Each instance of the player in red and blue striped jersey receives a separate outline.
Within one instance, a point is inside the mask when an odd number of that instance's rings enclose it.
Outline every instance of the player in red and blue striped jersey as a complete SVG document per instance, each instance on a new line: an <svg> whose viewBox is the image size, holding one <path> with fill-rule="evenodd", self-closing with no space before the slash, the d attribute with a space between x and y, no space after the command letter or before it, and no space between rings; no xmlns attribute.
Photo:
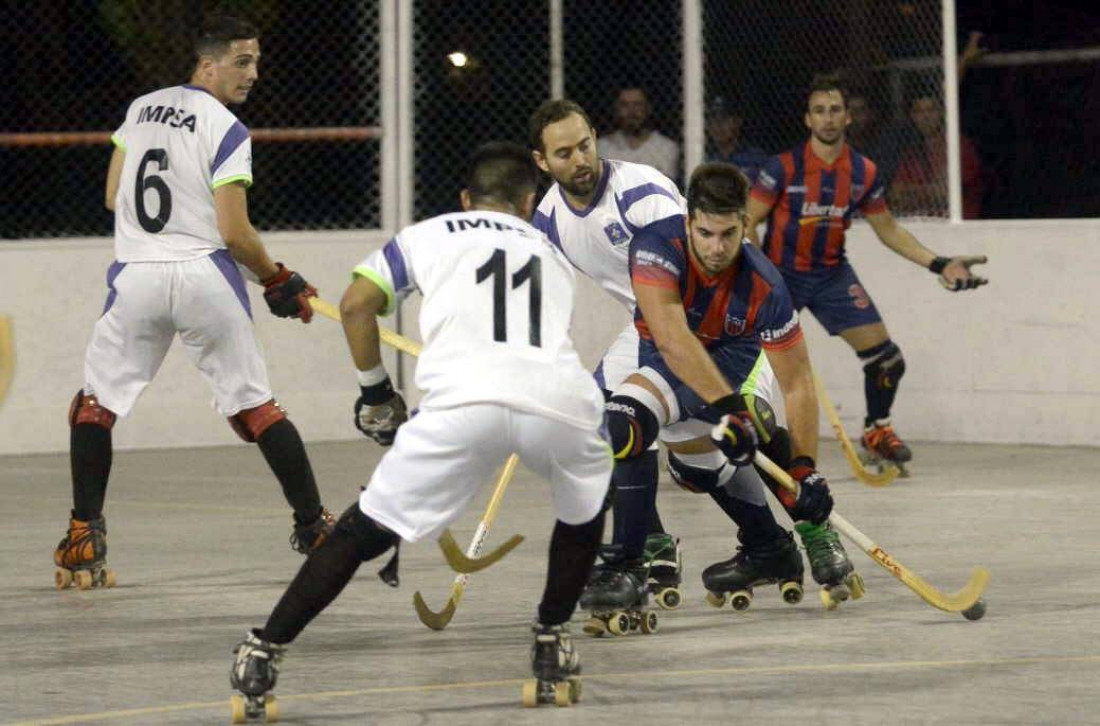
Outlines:
<svg viewBox="0 0 1100 726"><path fill-rule="evenodd" d="M862 445L875 456L899 463L912 459L911 451L894 432L889 415L906 364L898 346L893 342L876 307L847 260L844 247L846 231L857 211L866 219L883 244L905 258L936 273L944 287L952 291L975 289L988 281L971 273L970 266L986 262L986 256L939 257L896 222L886 205L884 186L874 162L845 144L845 129L850 122L846 93L835 76L817 76L809 92L805 123L811 133L810 140L769 160L757 178L749 203L748 237L758 243L756 227L766 219L768 223L762 249L781 272L797 310L808 308L831 335L839 335L854 349L863 363L867 409Z"/></svg>

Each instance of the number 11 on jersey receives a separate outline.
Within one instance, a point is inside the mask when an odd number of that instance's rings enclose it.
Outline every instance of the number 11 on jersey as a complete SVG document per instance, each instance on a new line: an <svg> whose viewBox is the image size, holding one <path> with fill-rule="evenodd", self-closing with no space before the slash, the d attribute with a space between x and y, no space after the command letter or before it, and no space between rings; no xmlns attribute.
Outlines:
<svg viewBox="0 0 1100 726"><path fill-rule="evenodd" d="M496 249L488 260L476 270L476 283L480 284L490 278L493 278L493 320L494 342L507 342L507 274L505 249ZM541 259L533 254L528 261L511 276L511 289L515 290L527 282L530 282L528 303L529 321L529 345L541 348Z"/></svg>

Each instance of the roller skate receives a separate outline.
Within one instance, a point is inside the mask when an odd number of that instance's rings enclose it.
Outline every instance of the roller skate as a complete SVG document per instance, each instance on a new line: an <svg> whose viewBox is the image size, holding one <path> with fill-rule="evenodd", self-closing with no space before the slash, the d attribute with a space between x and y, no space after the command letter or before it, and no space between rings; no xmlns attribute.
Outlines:
<svg viewBox="0 0 1100 726"><path fill-rule="evenodd" d="M647 569L643 559L625 560L617 548L613 546L604 550L600 556L604 561L594 566L591 578L579 601L579 606L592 614L583 627L584 633L597 637L608 633L618 636L638 631L647 634L656 633L658 626L658 616L656 611L644 609L648 602L647 581Z"/></svg>
<svg viewBox="0 0 1100 726"><path fill-rule="evenodd" d="M750 608L755 585L778 584L782 599L789 604L796 604L802 600L804 567L800 553L789 531L777 539L751 548L742 544L733 558L710 565L702 573L703 584L707 591L706 602L714 607L721 608L729 604L735 610L741 612ZM741 532L737 535L743 543Z"/></svg>
<svg viewBox="0 0 1100 726"><path fill-rule="evenodd" d="M679 608L683 602L682 575L682 555L678 539L664 533L649 534L646 540L644 557L648 568L647 589L662 609L671 610Z"/></svg>
<svg viewBox="0 0 1100 726"><path fill-rule="evenodd" d="M289 541L293 549L303 554L307 554L321 545L335 527L336 521L333 515L327 509L322 508L321 512L312 523L305 525L295 523L293 531Z"/></svg>
<svg viewBox="0 0 1100 726"><path fill-rule="evenodd" d="M858 599L865 593L865 587L862 577L856 572L842 545L838 534L827 522L817 526L809 522L797 522L795 526L810 561L812 575L815 582L822 586L819 595L826 610L832 610L849 598Z"/></svg>
<svg viewBox="0 0 1100 726"><path fill-rule="evenodd" d="M860 458L862 463L869 467L875 468L881 473L887 466L894 466L898 471L900 477L907 478L909 474L906 464L912 459L912 453L908 446L897 436L888 420L884 420L865 427L861 440L862 450Z"/></svg>
<svg viewBox="0 0 1100 726"><path fill-rule="evenodd" d="M567 624L559 625L545 625L536 622L532 627L535 637L531 652L532 671L536 678L524 681L522 689L523 705L529 709L541 704L552 703L560 707L568 707L581 699L581 684L579 676L581 670L579 656L574 649Z"/></svg>
<svg viewBox="0 0 1100 726"><path fill-rule="evenodd" d="M236 658L230 674L230 685L240 693L231 696L230 702L232 723L239 724L262 717L269 723L277 721L279 713L276 698L271 692L277 681L279 664L285 652L285 646L270 643L260 638L258 629L253 629L234 650Z"/></svg>
<svg viewBox="0 0 1100 726"><path fill-rule="evenodd" d="M94 587L115 587L116 577L114 571L106 567L106 557L107 551L105 518L101 516L89 521L76 520L74 511L70 520L68 531L59 543L54 553L55 571L55 584L58 589L65 589L74 585L82 591Z"/></svg>

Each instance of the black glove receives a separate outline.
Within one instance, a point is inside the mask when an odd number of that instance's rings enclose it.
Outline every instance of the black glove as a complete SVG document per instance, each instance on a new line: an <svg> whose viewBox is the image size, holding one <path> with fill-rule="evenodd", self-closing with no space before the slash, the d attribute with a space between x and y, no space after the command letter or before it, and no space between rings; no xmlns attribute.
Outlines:
<svg viewBox="0 0 1100 726"><path fill-rule="evenodd" d="M309 323L314 312L307 298L317 296L317 290L303 279L299 273L291 271L281 263L277 263L278 274L260 281L265 286L264 297L272 314L279 317L300 319L304 323Z"/></svg>
<svg viewBox="0 0 1100 726"><path fill-rule="evenodd" d="M792 495L783 501L794 521L809 521L818 525L827 519L833 508L833 501L825 477L816 470L813 460L808 457L802 456L793 459L788 469L788 474L799 483L799 490L797 500Z"/></svg>
<svg viewBox="0 0 1100 726"><path fill-rule="evenodd" d="M710 435L715 444L735 467L742 467L752 463L759 441L753 424L747 413L724 414L720 421L711 431Z"/></svg>
<svg viewBox="0 0 1100 726"><path fill-rule="evenodd" d="M954 292L975 289L983 285L988 284L988 280L973 274L970 269L974 264L984 264L988 261L986 256L959 256L950 258L944 257L936 257L929 265L929 270L938 275L938 280L945 289ZM949 276L944 274L947 267L956 263L962 265L966 274L961 276L954 272Z"/></svg>
<svg viewBox="0 0 1100 726"><path fill-rule="evenodd" d="M406 405L401 395L393 389L391 380L387 377L383 382L370 386L360 386L361 394L355 405L355 425L365 435L384 446L392 445L398 429L408 418Z"/></svg>

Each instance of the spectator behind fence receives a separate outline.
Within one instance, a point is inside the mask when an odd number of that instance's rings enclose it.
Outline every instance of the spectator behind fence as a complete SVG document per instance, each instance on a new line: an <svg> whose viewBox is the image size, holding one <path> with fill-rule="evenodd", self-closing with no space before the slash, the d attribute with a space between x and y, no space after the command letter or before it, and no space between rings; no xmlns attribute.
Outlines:
<svg viewBox="0 0 1100 726"><path fill-rule="evenodd" d="M879 109L873 102L867 93L857 90L850 95L848 105L850 121L846 133L847 141L851 147L873 160L877 166L882 183L888 187L897 169L901 149L912 140L913 133L909 122L892 124L884 122Z"/></svg>
<svg viewBox="0 0 1100 726"><path fill-rule="evenodd" d="M760 169L767 160L767 153L760 148L742 140L741 135L744 119L739 109L724 97L716 95L707 107L706 125L707 143L706 161L730 163L736 166L749 178L750 182L755 182Z"/></svg>
<svg viewBox="0 0 1100 726"><path fill-rule="evenodd" d="M600 139L601 154L604 158L646 164L655 168L671 179L679 179L680 148L677 143L654 129L651 122L651 105L645 90L639 87L624 87L619 92L614 105L614 121L616 130Z"/></svg>

